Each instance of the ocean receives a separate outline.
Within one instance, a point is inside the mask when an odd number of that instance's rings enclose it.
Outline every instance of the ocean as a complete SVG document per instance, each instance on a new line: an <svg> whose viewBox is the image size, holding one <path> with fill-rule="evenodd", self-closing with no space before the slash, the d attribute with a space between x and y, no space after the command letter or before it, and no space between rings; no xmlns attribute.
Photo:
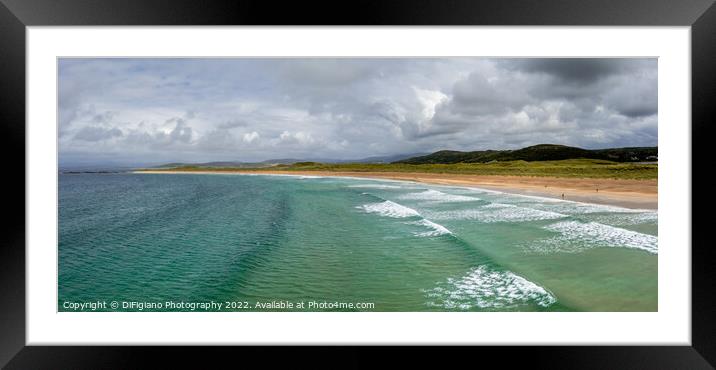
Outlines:
<svg viewBox="0 0 716 370"><path fill-rule="evenodd" d="M472 188L429 185L399 181L303 176L256 175L90 173L59 174L58 311L575 311L657 311L658 212L518 195Z"/></svg>

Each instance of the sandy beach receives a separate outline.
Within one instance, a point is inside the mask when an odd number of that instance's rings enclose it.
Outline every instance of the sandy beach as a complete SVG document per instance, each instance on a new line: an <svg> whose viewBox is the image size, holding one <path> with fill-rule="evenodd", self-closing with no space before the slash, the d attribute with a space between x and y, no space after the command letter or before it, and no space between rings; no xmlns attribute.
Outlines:
<svg viewBox="0 0 716 370"><path fill-rule="evenodd" d="M249 170L211 171L174 171L164 170L160 171L144 170L135 173L170 174L203 173L228 174L234 173L241 174L270 174L293 175L350 177L357 177L398 180L440 185L450 185L481 188L518 194L538 196L561 199L563 194L565 200L638 209L651 209L656 210L658 206L658 180L596 179L514 176L494 176L430 173L374 172L303 171Z"/></svg>

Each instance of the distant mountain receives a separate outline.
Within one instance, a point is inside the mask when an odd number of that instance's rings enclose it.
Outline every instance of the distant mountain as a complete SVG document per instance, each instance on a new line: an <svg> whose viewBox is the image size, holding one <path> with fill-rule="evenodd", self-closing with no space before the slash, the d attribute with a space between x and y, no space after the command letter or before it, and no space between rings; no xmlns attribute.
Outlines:
<svg viewBox="0 0 716 370"><path fill-rule="evenodd" d="M291 164L303 161L304 160L298 159L269 159L271 160L266 160L258 163L263 164L272 165L281 164Z"/></svg>
<svg viewBox="0 0 716 370"><path fill-rule="evenodd" d="M172 163L168 163L153 167L154 168L173 168L189 166L215 167L228 167L239 166L244 163L238 162L217 162L195 163L174 162Z"/></svg>
<svg viewBox="0 0 716 370"><path fill-rule="evenodd" d="M264 165L255 163L249 163L229 161L217 161L213 162L196 163L186 162L176 162L164 164L148 168L153 168L168 169L184 167L194 167L217 168L225 167L240 168L245 167L268 166Z"/></svg>
<svg viewBox="0 0 716 370"><path fill-rule="evenodd" d="M418 164L441 164L464 163L483 163L495 161L511 161L515 160L534 161L559 160L582 158L608 160L618 162L634 162L657 161L658 155L657 147L638 147L602 149L592 150L553 144L541 144L515 150L496 150L474 151L469 152L442 150L431 154L394 161L393 163Z"/></svg>
<svg viewBox="0 0 716 370"><path fill-rule="evenodd" d="M208 167L219 168L223 167L242 168L257 168L270 167L278 165L290 165L295 163L304 162L333 163L389 163L409 158L425 155L427 153L414 153L410 154L403 154L384 156L375 156L352 160L316 159L293 159L289 158L277 159L271 159L259 162L222 161L198 163L185 163L179 162L163 164L153 168L162 168L166 169L190 166L199 167Z"/></svg>
<svg viewBox="0 0 716 370"><path fill-rule="evenodd" d="M414 153L410 154L403 154L383 156L374 156L353 160L327 161L319 161L325 163L390 163L414 157L423 156L429 153Z"/></svg>

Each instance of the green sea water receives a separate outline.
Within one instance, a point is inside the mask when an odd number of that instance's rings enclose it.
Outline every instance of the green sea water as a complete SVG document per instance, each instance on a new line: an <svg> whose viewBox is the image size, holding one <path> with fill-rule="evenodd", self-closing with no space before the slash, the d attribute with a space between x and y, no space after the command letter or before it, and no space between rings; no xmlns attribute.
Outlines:
<svg viewBox="0 0 716 370"><path fill-rule="evenodd" d="M177 174L59 174L58 311L336 311L657 311L657 212L638 210L508 194L480 189L433 186L406 182L296 176Z"/></svg>

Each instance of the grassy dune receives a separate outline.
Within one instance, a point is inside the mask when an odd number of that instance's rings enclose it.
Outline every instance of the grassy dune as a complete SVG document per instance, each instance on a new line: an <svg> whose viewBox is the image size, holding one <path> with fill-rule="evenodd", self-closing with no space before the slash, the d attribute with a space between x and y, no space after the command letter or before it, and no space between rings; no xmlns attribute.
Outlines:
<svg viewBox="0 0 716 370"><path fill-rule="evenodd" d="M334 164L311 162L301 162L290 165L279 165L261 168L204 167L192 166L186 166L168 169L168 171L218 171L222 172L243 171L309 171L352 172L393 172L416 173L435 173L479 175L528 176L579 178L649 179L656 179L658 172L658 164L623 163L594 159L570 159L568 160L527 162L522 160L485 163L424 164L409 164L401 163L379 164L354 163Z"/></svg>

